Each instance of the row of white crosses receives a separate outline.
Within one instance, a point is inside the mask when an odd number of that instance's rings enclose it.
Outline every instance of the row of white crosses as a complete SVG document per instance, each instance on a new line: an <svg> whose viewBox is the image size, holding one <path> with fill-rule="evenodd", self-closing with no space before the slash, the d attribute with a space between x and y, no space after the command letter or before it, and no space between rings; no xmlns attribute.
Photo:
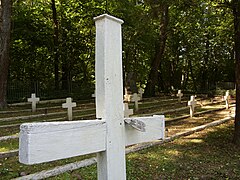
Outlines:
<svg viewBox="0 0 240 180"><path fill-rule="evenodd" d="M67 108L68 120L72 120L73 118L73 113L72 111L73 107L76 107L76 102L72 102L72 98L70 97L68 98L66 98L66 103L64 103L62 104L62 108ZM40 99L39 97L38 99L34 93L31 96L31 98L28 98L28 102L31 102L32 104L32 112L36 112L36 105L38 101L39 103ZM124 117L130 117L128 116L133 115L133 110L128 108L128 103L124 103Z"/></svg>
<svg viewBox="0 0 240 180"><path fill-rule="evenodd" d="M164 138L164 128L165 130L164 116L129 118L124 119L122 87L123 82L122 77L122 48L121 25L123 21L114 17L105 14L95 18L96 28L96 68L95 72L96 82L96 112L97 120L72 121L60 122L27 123L21 125L19 155L20 162L26 164L35 164L45 162L93 153L97 153L97 163L98 179L103 180L115 180L117 179L126 180L125 146Z"/></svg>
<svg viewBox="0 0 240 180"><path fill-rule="evenodd" d="M194 115L194 111L196 104L197 104L195 100L195 96L191 96L190 99L190 101L188 101L188 106L190 106L190 117L193 117ZM227 90L225 95L224 98L226 106L226 109L229 109L229 101L230 99L229 90Z"/></svg>
<svg viewBox="0 0 240 180"><path fill-rule="evenodd" d="M68 120L72 120L72 108L75 107L76 107L76 103L74 102L72 102L72 98L66 98L66 103L64 103L62 104L62 108L67 108L68 110L67 109L68 113ZM28 102L31 102L32 104L32 112L36 112L36 105L40 100L40 98L36 97L36 95L37 94L33 93L31 94L31 98L28 98Z"/></svg>

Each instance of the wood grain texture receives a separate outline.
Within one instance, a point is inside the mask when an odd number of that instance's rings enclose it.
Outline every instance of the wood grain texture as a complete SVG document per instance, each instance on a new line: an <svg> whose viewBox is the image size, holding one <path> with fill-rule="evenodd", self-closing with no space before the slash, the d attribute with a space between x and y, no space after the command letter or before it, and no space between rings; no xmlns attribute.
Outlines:
<svg viewBox="0 0 240 180"><path fill-rule="evenodd" d="M97 154L98 162L98 179L100 180L117 179L126 180L125 146L125 129L123 107L123 95L122 90L123 90L122 67L122 38L121 25L123 21L114 17L105 14L95 18L96 30L96 69L95 73L96 81L96 114L97 118L105 119L107 128L106 147L106 151Z"/></svg>
<svg viewBox="0 0 240 180"><path fill-rule="evenodd" d="M132 146L126 149L126 154L139 151L155 145L160 145L165 143L170 142L178 138L192 134L197 131L200 131L210 127L216 126L234 119L233 117L229 117L206 124L208 125L196 127L187 131L179 133L170 137L165 138L164 140L158 140L142 144L139 144L135 146ZM76 162L61 166L48 170L46 170L32 174L14 179L17 180L25 180L36 179L34 180L42 179L55 176L63 173L67 171L71 171L79 168L88 166L93 164L97 162L95 158L90 158L92 159L87 159L82 161Z"/></svg>
<svg viewBox="0 0 240 180"><path fill-rule="evenodd" d="M94 121L83 121L61 122L32 123L25 124L21 125L20 130L21 128L19 142L20 146L19 151L19 162L26 164L33 164L67 158L101 151L105 150L106 127L106 123L103 121L96 120Z"/></svg>
<svg viewBox="0 0 240 180"><path fill-rule="evenodd" d="M143 132L139 131L128 125L125 125L125 137L126 145L138 144L139 143L147 142L159 139L164 139L165 128L164 117L165 116L158 116L156 117L147 117L131 118L128 119L136 119L143 122L145 125L145 132Z"/></svg>

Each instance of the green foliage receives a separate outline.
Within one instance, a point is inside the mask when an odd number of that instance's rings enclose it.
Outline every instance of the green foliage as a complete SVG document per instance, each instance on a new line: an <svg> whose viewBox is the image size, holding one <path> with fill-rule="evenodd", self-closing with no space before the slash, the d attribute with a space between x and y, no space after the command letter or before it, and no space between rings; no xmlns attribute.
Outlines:
<svg viewBox="0 0 240 180"><path fill-rule="evenodd" d="M125 74L131 72L135 72L137 79L138 86L146 84L151 67L151 62L157 50L157 45L159 41L160 17L161 7L166 1L143 1L139 0L105 1L101 0L81 1L72 0L68 1L64 0L56 0L57 18L59 25L59 67L60 83L63 90L67 90L72 89L72 84L77 84L76 91L81 92L81 89L91 94L94 88L95 29L94 25L93 18L103 13L108 13L124 20L123 29L123 62ZM217 81L235 81L234 72L233 33L233 18L229 9L225 9L219 8L217 3L212 1L193 1L167 1L169 7L169 21L167 33L167 41L164 56L159 71L161 74L161 80L158 85L160 91L168 91L172 88L176 89L180 88L192 91L206 91L214 88ZM53 40L54 26L52 18L52 13L50 1L37 0L33 1L18 1L14 2L13 21L12 44L11 58L12 60L9 79L11 82L19 81L32 83L38 81L41 87L46 90L53 92L54 76L54 51ZM165 86L160 86L162 82ZM60 90L59 94L63 94ZM71 90L72 93L76 92Z"/></svg>

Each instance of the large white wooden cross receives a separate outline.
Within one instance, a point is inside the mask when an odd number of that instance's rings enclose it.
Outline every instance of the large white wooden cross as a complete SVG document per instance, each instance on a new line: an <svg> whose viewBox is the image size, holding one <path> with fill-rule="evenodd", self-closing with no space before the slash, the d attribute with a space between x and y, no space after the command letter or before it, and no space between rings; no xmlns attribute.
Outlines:
<svg viewBox="0 0 240 180"><path fill-rule="evenodd" d="M64 103L62 104L62 108L67 108L68 116L68 120L72 120L73 119L72 116L72 108L75 107L76 107L76 102L72 102L72 98L68 97L70 98L66 98L66 103Z"/></svg>
<svg viewBox="0 0 240 180"><path fill-rule="evenodd" d="M28 164L33 164L45 162L76 156L93 153L97 153L98 180L126 180L125 146L128 145L164 138L164 116L148 117L130 118L124 119L123 106L122 83L122 55L121 32L121 25L123 21L114 17L105 14L95 18L96 28L96 112L97 120L76 121L35 123L27 123L21 125L19 155L21 163Z"/></svg>
<svg viewBox="0 0 240 180"><path fill-rule="evenodd" d="M31 96L31 98L28 98L28 102L31 102L32 104L32 112L36 112L36 105L38 101L39 103L40 99L41 98L37 98L35 93L32 93Z"/></svg>
<svg viewBox="0 0 240 180"><path fill-rule="evenodd" d="M190 117L193 117L194 115L195 106L196 106L195 96L191 96L190 101L188 101L188 106L190 106Z"/></svg>

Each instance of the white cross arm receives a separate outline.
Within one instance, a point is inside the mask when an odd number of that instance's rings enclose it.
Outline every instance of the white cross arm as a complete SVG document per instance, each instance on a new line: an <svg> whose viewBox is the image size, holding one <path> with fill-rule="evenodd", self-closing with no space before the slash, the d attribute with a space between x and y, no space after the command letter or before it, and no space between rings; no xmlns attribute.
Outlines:
<svg viewBox="0 0 240 180"><path fill-rule="evenodd" d="M144 124L144 132L137 130L129 125L127 124L126 123L125 130L125 141L127 146L139 143L147 142L152 141L159 139L164 139L165 133L165 122L163 114L162 116L146 117L130 118L126 118L125 121L128 120L137 120Z"/></svg>
<svg viewBox="0 0 240 180"><path fill-rule="evenodd" d="M52 161L60 159L72 157L101 151L105 150L106 124L104 121L96 120L87 120L85 121L57 122L31 123L25 123L20 126L19 151L19 162L26 164L33 164Z"/></svg>
<svg viewBox="0 0 240 180"><path fill-rule="evenodd" d="M106 128L106 122L102 120L88 120L84 121L60 122L32 123L28 123L21 125L19 155L19 162L26 164L34 164L62 159L81 155L99 152L106 150L106 135L107 137ZM146 117L128 118L141 121L145 126L145 132L139 131L127 124L125 126L125 142L126 146L139 143L146 142L158 139L164 139L164 133L165 129L164 116L157 117Z"/></svg>

